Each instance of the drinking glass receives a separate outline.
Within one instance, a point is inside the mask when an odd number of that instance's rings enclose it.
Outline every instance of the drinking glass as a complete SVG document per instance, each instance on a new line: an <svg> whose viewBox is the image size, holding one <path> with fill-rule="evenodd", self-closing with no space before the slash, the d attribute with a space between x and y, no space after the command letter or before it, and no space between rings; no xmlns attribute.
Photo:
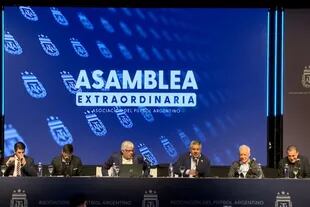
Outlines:
<svg viewBox="0 0 310 207"><path fill-rule="evenodd" d="M294 167L293 170L294 178L297 179L297 175L299 171L299 168L298 167Z"/></svg>
<svg viewBox="0 0 310 207"><path fill-rule="evenodd" d="M1 169L2 177L4 177L4 174L6 170L6 165L1 165Z"/></svg>
<svg viewBox="0 0 310 207"><path fill-rule="evenodd" d="M237 171L238 173L238 177L241 178L242 171L239 167Z"/></svg>
<svg viewBox="0 0 310 207"><path fill-rule="evenodd" d="M180 166L179 168L181 175L182 178L185 170L185 166Z"/></svg>
<svg viewBox="0 0 310 207"><path fill-rule="evenodd" d="M248 171L244 170L242 172L243 178L246 178L246 175Z"/></svg>
<svg viewBox="0 0 310 207"><path fill-rule="evenodd" d="M53 165L48 165L48 168L49 176L52 176L53 170L54 170Z"/></svg>

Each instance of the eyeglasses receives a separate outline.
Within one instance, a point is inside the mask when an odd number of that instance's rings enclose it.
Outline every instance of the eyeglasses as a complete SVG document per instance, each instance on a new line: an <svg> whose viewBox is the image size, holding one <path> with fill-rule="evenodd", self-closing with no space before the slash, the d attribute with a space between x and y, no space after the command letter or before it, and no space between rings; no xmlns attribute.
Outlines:
<svg viewBox="0 0 310 207"><path fill-rule="evenodd" d="M124 149L125 152L133 152L135 150L131 149Z"/></svg>

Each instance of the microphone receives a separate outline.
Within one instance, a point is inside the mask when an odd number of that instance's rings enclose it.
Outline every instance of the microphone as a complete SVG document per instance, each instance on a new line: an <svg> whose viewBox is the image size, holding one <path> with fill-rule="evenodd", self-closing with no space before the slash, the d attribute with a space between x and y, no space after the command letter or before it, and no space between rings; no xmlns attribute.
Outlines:
<svg viewBox="0 0 310 207"><path fill-rule="evenodd" d="M150 173L151 167L151 162L146 158L144 158L144 162L148 165L146 166L147 168L145 173L144 171L144 176L149 177L151 177Z"/></svg>
<svg viewBox="0 0 310 207"><path fill-rule="evenodd" d="M148 166L151 166L151 162L146 158L144 158L144 162L146 162Z"/></svg>
<svg viewBox="0 0 310 207"><path fill-rule="evenodd" d="M68 158L65 158L65 163L67 166L70 165L70 158L66 157Z"/></svg>

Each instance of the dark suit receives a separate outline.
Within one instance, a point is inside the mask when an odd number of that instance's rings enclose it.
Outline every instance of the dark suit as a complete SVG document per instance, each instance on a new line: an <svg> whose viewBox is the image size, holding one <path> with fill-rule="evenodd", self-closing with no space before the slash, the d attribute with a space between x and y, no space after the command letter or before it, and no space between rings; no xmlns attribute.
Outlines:
<svg viewBox="0 0 310 207"><path fill-rule="evenodd" d="M174 173L179 175L180 176L181 174L179 170L180 166L184 166L185 168L184 177L188 177L189 175L186 174L186 171L191 169L191 163L192 157L190 153L188 152L180 156L174 165ZM210 162L208 158L202 154L201 154L200 158L197 161L197 163L196 170L198 174L198 177L209 177L211 176L210 169Z"/></svg>
<svg viewBox="0 0 310 207"><path fill-rule="evenodd" d="M37 176L36 170L34 164L34 159L28 156L24 156L25 161L26 159L26 163L25 165L21 167L21 176ZM12 164L8 166L4 174L6 176L8 176L13 175L14 171L15 165L13 162ZM10 157L14 157L14 155L12 155L12 156L5 158L4 163L6 163Z"/></svg>
<svg viewBox="0 0 310 207"><path fill-rule="evenodd" d="M285 157L279 162L278 175L280 177L284 177L284 168L285 164L288 164L289 170L289 177L293 178L294 176L293 171L292 173L294 167L299 167L300 169L297 175L300 178L309 178L310 176L310 169L309 162L307 158L301 155L298 156L299 160L294 163L292 163L287 159L289 158Z"/></svg>
<svg viewBox="0 0 310 207"><path fill-rule="evenodd" d="M67 164L66 162L62 160L62 156L61 155L56 157L52 160L53 169L54 167L53 175L75 176L79 176L81 174L82 168L82 163L80 158L74 155L72 155L71 159Z"/></svg>
<svg viewBox="0 0 310 207"><path fill-rule="evenodd" d="M116 153L113 153L105 163L104 162L103 169L103 175L106 176L108 175L108 171L112 166L114 162L117 165L121 165L122 163L122 153L120 152ZM148 166L141 155L134 155L133 160L133 164L142 164L143 166L144 175L147 176L149 174L148 170Z"/></svg>
<svg viewBox="0 0 310 207"><path fill-rule="evenodd" d="M246 175L246 178L257 178L264 177L263 172L261 168L255 160L250 160L249 165L249 169ZM234 161L231 166L228 175L228 177L239 177L239 175L238 170L239 170L241 165L240 161ZM241 174L240 176L242 177L243 175Z"/></svg>

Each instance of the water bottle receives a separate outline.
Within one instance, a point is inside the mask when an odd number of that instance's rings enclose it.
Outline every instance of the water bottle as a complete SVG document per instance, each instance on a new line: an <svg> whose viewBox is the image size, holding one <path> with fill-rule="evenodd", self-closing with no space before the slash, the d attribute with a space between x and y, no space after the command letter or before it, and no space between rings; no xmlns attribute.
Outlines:
<svg viewBox="0 0 310 207"><path fill-rule="evenodd" d="M174 175L173 164L171 163L169 164L168 173L169 177L174 177Z"/></svg>
<svg viewBox="0 0 310 207"><path fill-rule="evenodd" d="M38 167L37 165L38 169L38 172L37 173L38 177L42 177L43 175L43 170L42 163L40 162L38 162Z"/></svg>
<svg viewBox="0 0 310 207"><path fill-rule="evenodd" d="M284 176L285 178L289 178L289 167L287 163L284 165Z"/></svg>
<svg viewBox="0 0 310 207"><path fill-rule="evenodd" d="M263 178L263 171L260 163L258 163L258 178L261 178L259 179Z"/></svg>
<svg viewBox="0 0 310 207"><path fill-rule="evenodd" d="M116 165L114 162L112 165L111 176L114 177L116 176Z"/></svg>

